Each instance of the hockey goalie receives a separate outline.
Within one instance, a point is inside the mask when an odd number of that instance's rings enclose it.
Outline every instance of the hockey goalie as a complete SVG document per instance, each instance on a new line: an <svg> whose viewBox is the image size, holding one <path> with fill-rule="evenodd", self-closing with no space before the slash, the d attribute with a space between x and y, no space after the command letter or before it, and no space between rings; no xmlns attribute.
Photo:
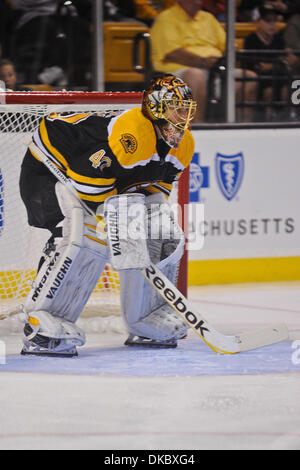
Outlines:
<svg viewBox="0 0 300 470"><path fill-rule="evenodd" d="M85 334L76 324L109 258L109 252L105 239L105 215L103 211L104 202L111 198L135 193L144 195L146 222L150 235L147 239L147 247L151 261L175 284L177 280L178 267L184 246L184 237L168 207L167 200L174 182L191 161L194 151L194 141L189 127L196 110L191 91L184 82L172 75L164 75L153 80L143 95L142 106L107 117L96 114L51 114L42 120L39 127L32 136L33 145L27 151L22 164L20 180L20 192L28 214L28 223L32 226L50 230L51 235L41 255L36 278L24 304L27 321L25 325L22 354L69 356L77 355L77 347L85 344ZM130 346L143 345L151 347L176 347L177 341L186 335L187 325L177 314L154 290L136 269L120 271L120 289L122 313L128 332L128 338L125 344ZM53 175L39 157L41 151L64 176L72 183L73 192ZM161 236L151 236L151 230L154 226ZM173 231L164 230L164 223L172 225Z"/></svg>

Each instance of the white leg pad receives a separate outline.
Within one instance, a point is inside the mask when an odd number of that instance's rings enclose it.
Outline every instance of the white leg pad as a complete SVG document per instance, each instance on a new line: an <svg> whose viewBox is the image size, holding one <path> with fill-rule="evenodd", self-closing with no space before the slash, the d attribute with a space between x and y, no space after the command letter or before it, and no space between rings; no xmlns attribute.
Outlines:
<svg viewBox="0 0 300 470"><path fill-rule="evenodd" d="M108 260L108 254L105 242L98 239L95 230L97 222L93 217L86 215L76 198L65 189L63 185L57 182L57 193L63 213L65 217L62 223L62 229L63 237L55 239L56 248L48 261L44 262L29 293L24 306L26 311L29 315L37 311L45 311L56 317L75 323L87 302Z"/></svg>
<svg viewBox="0 0 300 470"><path fill-rule="evenodd" d="M123 317L129 333L135 335L163 341L171 339L178 339L184 336L188 328L186 324L181 318L148 283L139 272L133 271L119 271L121 294L121 300ZM179 263L183 253L184 245L184 236L182 232L179 239L163 240L153 239L148 241L150 258L174 285L177 281L178 269ZM166 246L174 250L170 255L158 262L162 252Z"/></svg>
<svg viewBox="0 0 300 470"><path fill-rule="evenodd" d="M136 322L129 325L128 329L131 334L160 341L165 341L181 339L187 334L187 325L177 314L172 307L167 304L164 304L139 321Z"/></svg>
<svg viewBox="0 0 300 470"><path fill-rule="evenodd" d="M29 335L25 337L28 342L38 334L47 338L58 339L63 339L67 344L71 344L75 346L80 346L84 345L85 341L85 334L79 327L72 323L58 318L53 317L52 315L45 311L35 311L29 318L29 323L33 332Z"/></svg>

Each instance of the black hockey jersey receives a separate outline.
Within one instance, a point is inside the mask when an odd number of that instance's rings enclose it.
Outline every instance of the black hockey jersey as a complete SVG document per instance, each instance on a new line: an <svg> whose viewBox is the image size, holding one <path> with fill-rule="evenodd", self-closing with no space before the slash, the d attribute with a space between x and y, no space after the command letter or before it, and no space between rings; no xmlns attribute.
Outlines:
<svg viewBox="0 0 300 470"><path fill-rule="evenodd" d="M128 192L142 192L147 195L158 192L162 192L168 197L172 189L172 184L189 164L193 156L194 150L194 140L190 130L186 132L177 149L171 148L162 141L158 140L152 123L144 117L140 108L134 108L108 118L97 114L51 114L42 120L40 125L33 135L34 142L54 163L61 170L70 178L80 197L94 210L110 196ZM31 154L38 160L38 156Z"/></svg>

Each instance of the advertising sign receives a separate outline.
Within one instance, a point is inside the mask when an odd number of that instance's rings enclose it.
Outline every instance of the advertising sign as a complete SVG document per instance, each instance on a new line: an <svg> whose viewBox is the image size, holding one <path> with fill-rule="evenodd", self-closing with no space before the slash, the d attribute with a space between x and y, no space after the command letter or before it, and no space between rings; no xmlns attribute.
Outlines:
<svg viewBox="0 0 300 470"><path fill-rule="evenodd" d="M204 236L204 244L189 252L189 260L239 258L300 256L300 212L299 208L300 196L299 178L300 174L300 158L298 150L300 145L300 129L247 129L243 130L202 130L194 131L196 145L194 158L191 165L190 188L190 204L204 204L204 220L196 221L192 219L189 226Z"/></svg>

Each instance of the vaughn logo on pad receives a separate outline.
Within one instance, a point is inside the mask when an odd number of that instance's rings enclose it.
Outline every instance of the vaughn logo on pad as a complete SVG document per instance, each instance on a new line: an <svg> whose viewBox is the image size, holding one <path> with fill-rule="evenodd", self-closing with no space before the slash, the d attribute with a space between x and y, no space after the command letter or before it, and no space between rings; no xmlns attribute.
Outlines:
<svg viewBox="0 0 300 470"><path fill-rule="evenodd" d="M109 222L109 226L110 240L112 251L112 255L115 256L121 255L121 249L119 233L118 215L118 211L110 211L107 217Z"/></svg>

